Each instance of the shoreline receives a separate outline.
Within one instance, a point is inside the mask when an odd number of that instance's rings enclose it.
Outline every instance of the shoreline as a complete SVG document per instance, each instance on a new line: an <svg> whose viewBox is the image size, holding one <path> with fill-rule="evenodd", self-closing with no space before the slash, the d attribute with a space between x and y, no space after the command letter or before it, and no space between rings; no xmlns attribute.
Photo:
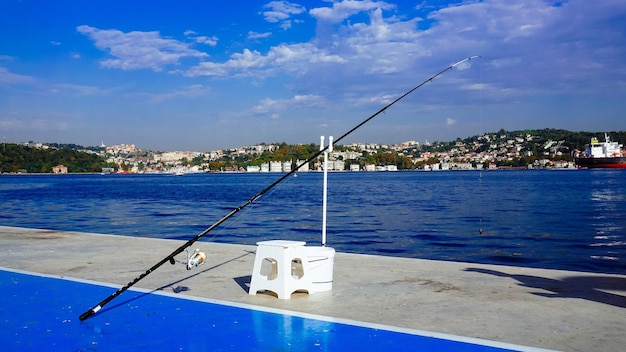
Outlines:
<svg viewBox="0 0 626 352"><path fill-rule="evenodd" d="M368 171L362 170L358 171L344 170L329 170L328 173L362 174L409 172L416 172L420 173L425 172L431 173L462 172L479 172L486 171L490 172L499 171L541 171L564 170L568 171L587 170L617 170L621 168L597 168L577 167L573 168L563 167L538 168L516 167L499 167L495 169L484 168L486 169L454 169L438 170L416 169L401 169L393 171L384 170L380 171ZM100 175L104 176L113 175L153 175L174 176L172 172L158 172L142 173L138 172L106 173L69 173L0 173L0 176L26 176L30 175L45 176L80 175ZM284 175L288 172L259 172L237 171L203 171L201 172L192 172L182 174L184 175L217 174L237 174L254 175L258 174L265 175ZM298 174L319 173L323 173L323 170L311 170L307 171L297 171Z"/></svg>

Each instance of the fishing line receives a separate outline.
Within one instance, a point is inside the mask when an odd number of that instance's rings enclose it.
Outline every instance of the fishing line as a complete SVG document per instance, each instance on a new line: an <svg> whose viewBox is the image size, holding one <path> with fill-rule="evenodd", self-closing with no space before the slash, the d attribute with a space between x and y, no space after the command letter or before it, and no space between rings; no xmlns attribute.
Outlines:
<svg viewBox="0 0 626 352"><path fill-rule="evenodd" d="M96 305L79 316L81 322L98 312L108 303L167 262L175 263L174 257L182 252L201 238L206 235L239 212L260 198L283 181L297 172L303 166L314 160L325 152L330 147L327 145L287 173L259 192L242 204L234 209L197 235L176 249L170 254L155 264L139 276L119 289ZM337 143L368 122L380 114L384 112L393 105L416 90L428 83L433 81L437 77L463 63L479 57L480 56L472 56L461 60L447 67L428 78L393 101L385 106L339 137L333 143Z"/></svg>

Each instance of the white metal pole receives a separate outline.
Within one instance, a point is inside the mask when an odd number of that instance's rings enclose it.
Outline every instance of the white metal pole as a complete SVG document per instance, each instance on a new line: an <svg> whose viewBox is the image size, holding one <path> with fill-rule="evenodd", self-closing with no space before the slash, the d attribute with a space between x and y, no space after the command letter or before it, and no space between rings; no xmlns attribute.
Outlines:
<svg viewBox="0 0 626 352"><path fill-rule="evenodd" d="M333 151L333 136L329 136L328 144L328 148L324 152L324 163L323 192L323 208L322 231L322 246L326 246L326 242L327 206L327 185L328 163L328 153ZM321 140L321 148L323 148L323 141L324 137L322 135Z"/></svg>
<svg viewBox="0 0 626 352"><path fill-rule="evenodd" d="M327 209L327 182L328 150L325 150L323 154L324 156L323 170L324 174L323 179L323 193L322 226L322 238L321 245L324 246L326 245L326 223L327 219L326 215ZM321 136L320 147L322 150L324 147L324 136Z"/></svg>

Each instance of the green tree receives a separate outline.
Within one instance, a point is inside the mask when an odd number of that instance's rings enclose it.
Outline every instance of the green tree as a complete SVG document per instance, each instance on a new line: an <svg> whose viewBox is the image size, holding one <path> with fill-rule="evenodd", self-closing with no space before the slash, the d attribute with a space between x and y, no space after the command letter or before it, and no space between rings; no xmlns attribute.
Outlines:
<svg viewBox="0 0 626 352"><path fill-rule="evenodd" d="M61 164L67 166L69 172L93 172L93 165L97 163L101 164L105 162L102 156L90 152L86 152L65 148L58 149L52 148L35 148L23 145L11 144L7 144L0 153L0 172L16 172L19 170L24 170L37 173L42 172L46 173L51 172L52 167Z"/></svg>
<svg viewBox="0 0 626 352"><path fill-rule="evenodd" d="M413 162L410 157L404 156L398 156L398 160L397 165L398 169L403 170L408 170L416 168Z"/></svg>
<svg viewBox="0 0 626 352"><path fill-rule="evenodd" d="M375 157L376 161L376 165L380 166L389 165L396 165L397 161L397 156L392 153L388 152L385 152L381 153L376 153Z"/></svg>

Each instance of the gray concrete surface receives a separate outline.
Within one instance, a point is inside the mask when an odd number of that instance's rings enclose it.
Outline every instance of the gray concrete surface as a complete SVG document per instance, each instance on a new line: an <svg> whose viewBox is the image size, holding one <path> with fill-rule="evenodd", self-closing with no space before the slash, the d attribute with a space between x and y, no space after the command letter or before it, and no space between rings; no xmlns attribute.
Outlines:
<svg viewBox="0 0 626 352"><path fill-rule="evenodd" d="M624 351L626 344L626 275L602 274L388 257L337 253L334 265L334 285L331 291L312 294L296 293L288 300L280 300L268 294L251 295L247 293L253 268L255 247L205 242L197 242L192 248L201 248L208 256L206 264L188 272L183 265L165 264L134 286L139 288L158 289L169 292L340 318L484 339L535 347L567 351ZM0 266L41 273L125 285L184 243L180 241L8 227L0 227Z"/></svg>

